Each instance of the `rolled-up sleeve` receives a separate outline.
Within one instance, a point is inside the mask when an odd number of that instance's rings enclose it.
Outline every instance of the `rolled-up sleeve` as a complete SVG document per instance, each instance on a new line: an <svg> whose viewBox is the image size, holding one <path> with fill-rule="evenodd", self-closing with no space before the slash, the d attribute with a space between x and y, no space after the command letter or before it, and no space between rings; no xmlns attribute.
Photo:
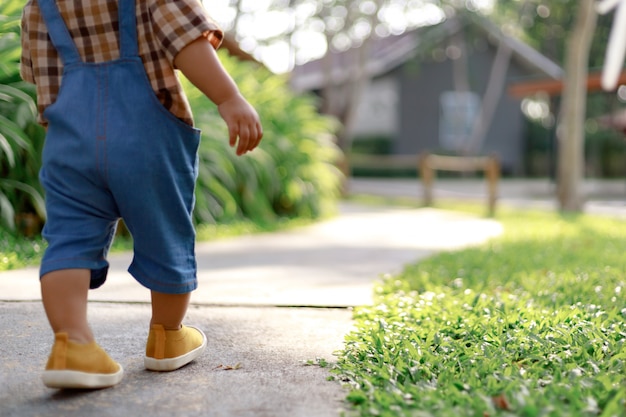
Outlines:
<svg viewBox="0 0 626 417"><path fill-rule="evenodd" d="M23 80L30 83L35 83L33 71L29 37L28 15L29 16L28 10L29 4L24 9L21 22L21 44L22 48L20 60L20 75Z"/></svg>
<svg viewBox="0 0 626 417"><path fill-rule="evenodd" d="M219 27L210 17L200 2L196 0L157 0L151 9L153 30L161 43L168 59L172 65L177 54L187 45L201 37L206 37L217 50L223 40L223 32Z"/></svg>

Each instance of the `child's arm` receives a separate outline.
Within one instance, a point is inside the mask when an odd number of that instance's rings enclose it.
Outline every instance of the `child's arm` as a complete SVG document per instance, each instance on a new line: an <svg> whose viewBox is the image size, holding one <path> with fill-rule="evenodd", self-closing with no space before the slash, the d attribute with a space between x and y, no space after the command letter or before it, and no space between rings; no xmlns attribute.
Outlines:
<svg viewBox="0 0 626 417"><path fill-rule="evenodd" d="M186 46L176 55L174 63L193 84L218 106L218 111L228 126L230 146L234 147L239 137L236 154L241 155L254 149L259 143L263 135L262 128L257 112L245 99L240 93L235 83L223 67L214 48L206 38L202 37Z"/></svg>

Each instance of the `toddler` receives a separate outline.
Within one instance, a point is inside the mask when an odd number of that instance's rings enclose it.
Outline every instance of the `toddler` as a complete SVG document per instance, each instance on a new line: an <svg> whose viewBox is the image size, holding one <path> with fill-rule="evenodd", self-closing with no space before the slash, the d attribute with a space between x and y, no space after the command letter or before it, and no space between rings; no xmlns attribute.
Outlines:
<svg viewBox="0 0 626 417"><path fill-rule="evenodd" d="M197 286L192 217L200 132L193 127L192 113L175 73L176 67L215 104L228 127L230 144L240 156L254 149L262 138L262 128L257 114L219 62L215 51L224 36L197 0L30 0L23 10L21 76L36 85L40 123L47 128L40 178L46 194L47 221L42 234L49 243L41 264L40 277L43 305L56 338L42 378L45 385L54 388L104 388L120 383L124 370L96 343L87 321L87 292L104 284L109 266L106 258L118 220L122 217L134 239L134 258L128 270L136 280L151 291L152 314L144 361L147 370L173 371L195 359L205 350L207 339L202 330L182 324L192 292Z"/></svg>

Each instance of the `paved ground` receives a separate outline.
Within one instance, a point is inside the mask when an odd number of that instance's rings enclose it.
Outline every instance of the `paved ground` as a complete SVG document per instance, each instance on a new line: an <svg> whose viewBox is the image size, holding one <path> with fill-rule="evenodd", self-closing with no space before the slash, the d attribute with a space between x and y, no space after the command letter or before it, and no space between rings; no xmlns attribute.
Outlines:
<svg viewBox="0 0 626 417"><path fill-rule="evenodd" d="M327 381L328 370L317 366L305 366L305 362L319 358L334 361L333 352L341 348L344 335L351 330L351 306L370 303L373 283L383 274L399 271L403 265L439 251L481 242L500 233L500 225L494 221L433 209L375 208L344 204L338 217L329 221L290 232L243 237L198 245L200 288L194 294L186 322L204 328L210 340L208 352L197 361L174 373L152 373L144 370L142 358L149 317L148 292L137 284L125 271L130 259L128 254L113 255L110 279L102 288L91 293L90 318L98 340L125 368L125 378L119 386L110 389L86 392L49 390L40 383L40 377L52 339L40 302L36 268L0 274L0 350L3 360L0 366L0 416L169 416L334 417L339 415L346 392L337 382ZM351 184L352 191L384 194L392 189L398 195L412 193L415 182L362 181ZM454 192L471 193L469 183L441 183L436 193ZM614 196L600 204L622 214L623 204ZM519 201L537 201L535 197L516 191Z"/></svg>

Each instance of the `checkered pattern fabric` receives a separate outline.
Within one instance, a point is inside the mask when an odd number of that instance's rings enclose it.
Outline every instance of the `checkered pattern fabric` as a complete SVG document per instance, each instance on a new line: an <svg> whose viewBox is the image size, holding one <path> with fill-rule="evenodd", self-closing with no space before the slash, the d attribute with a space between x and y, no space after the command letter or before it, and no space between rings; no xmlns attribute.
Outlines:
<svg viewBox="0 0 626 417"><path fill-rule="evenodd" d="M136 6L139 53L156 96L166 109L188 124L193 125L192 113L174 69L174 58L185 46L200 37L206 37L216 49L223 39L223 33L198 0L136 0ZM57 0L57 5L84 62L104 62L119 58L118 21L117 1L112 0ZM63 69L63 64L50 40L36 0L29 0L23 11L22 22L22 38L21 75L24 80L36 84L39 115L39 123L47 125L42 115L46 107L54 102L59 91Z"/></svg>

